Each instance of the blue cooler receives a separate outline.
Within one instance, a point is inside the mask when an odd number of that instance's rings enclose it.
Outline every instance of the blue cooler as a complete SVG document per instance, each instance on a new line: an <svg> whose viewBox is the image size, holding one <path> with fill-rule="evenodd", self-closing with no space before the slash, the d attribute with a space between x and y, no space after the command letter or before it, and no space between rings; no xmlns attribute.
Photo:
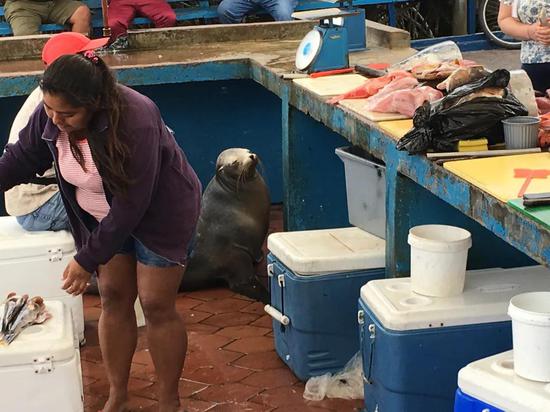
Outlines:
<svg viewBox="0 0 550 412"><path fill-rule="evenodd" d="M418 295L411 291L409 278L397 278L371 281L362 288L359 304L359 315L363 368L365 378L364 393L366 412L401 412L452 411L458 371L472 361L507 350L512 349L511 321L507 314L508 303L511 297L524 292L550 289L550 270L540 266L524 268L483 270L467 272L464 293L455 297L437 298Z"/></svg>
<svg viewBox="0 0 550 412"><path fill-rule="evenodd" d="M268 273L270 277L271 305L265 305L266 312L272 316L276 352L298 378L305 380L310 377L340 370L359 349L359 338L355 304L362 286L370 280L383 278L385 274L385 241L358 228L349 228L278 233L271 234L268 239Z"/></svg>
<svg viewBox="0 0 550 412"><path fill-rule="evenodd" d="M458 388L455 400L455 412L502 412L506 411L517 412L545 412L550 411L550 383L531 381L520 377L514 373L513 351L509 351L473 362L460 370L458 376Z"/></svg>

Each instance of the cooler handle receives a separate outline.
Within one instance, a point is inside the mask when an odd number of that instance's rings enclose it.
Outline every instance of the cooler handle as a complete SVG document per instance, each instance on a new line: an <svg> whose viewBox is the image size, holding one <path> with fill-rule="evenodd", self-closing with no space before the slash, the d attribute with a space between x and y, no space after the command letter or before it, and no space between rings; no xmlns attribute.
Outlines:
<svg viewBox="0 0 550 412"><path fill-rule="evenodd" d="M373 358L374 350L376 331L376 329L375 324L369 324L368 326L368 330L370 334L370 348L369 359L367 375L365 378L366 379L366 383L370 384L374 383L373 382L371 378L372 374L372 370L374 357Z"/></svg>
<svg viewBox="0 0 550 412"><path fill-rule="evenodd" d="M285 326L287 326L290 324L290 320L288 316L284 315L279 311L277 309L270 305L265 305L264 307L264 311L268 314L274 319L280 323Z"/></svg>

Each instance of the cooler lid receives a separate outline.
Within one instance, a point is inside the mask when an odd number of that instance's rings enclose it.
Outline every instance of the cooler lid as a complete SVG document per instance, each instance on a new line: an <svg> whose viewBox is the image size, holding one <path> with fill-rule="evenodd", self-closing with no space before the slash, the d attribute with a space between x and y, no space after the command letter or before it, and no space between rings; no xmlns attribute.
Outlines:
<svg viewBox="0 0 550 412"><path fill-rule="evenodd" d="M513 351L508 351L476 361L461 369L458 375L458 386L465 394L502 410L520 412L550 411L550 383L531 381L520 377L514 373Z"/></svg>
<svg viewBox="0 0 550 412"><path fill-rule="evenodd" d="M274 233L268 237L268 249L285 265L294 272L303 275L315 275L323 273L348 272L352 271L379 268L385 267L385 242L386 241L356 227L345 228Z"/></svg>
<svg viewBox="0 0 550 412"><path fill-rule="evenodd" d="M35 363L34 359L38 359L38 362L44 362L49 357L55 362L71 359L75 353L75 345L72 327L72 319L68 308L61 301L45 301L46 308L51 313L52 317L40 325L32 325L23 330L19 336L8 346L0 346L0 367L20 365L30 365ZM0 305L0 313L3 313L3 305Z"/></svg>
<svg viewBox="0 0 550 412"><path fill-rule="evenodd" d="M510 319L507 313L509 300L517 294L533 291L550 291L550 270L542 266L533 266L509 269L491 269L467 272L464 293L457 296L442 298L422 296L411 291L410 278L396 278L371 281L361 288L361 298L385 328L400 331L506 321Z"/></svg>
<svg viewBox="0 0 550 412"><path fill-rule="evenodd" d="M72 235L66 231L60 231L56 232L50 231L30 232L23 230L17 222L15 217L7 216L9 217L0 217L0 261L41 256L45 256L54 251L59 249L64 253L69 253L75 251L75 245Z"/></svg>

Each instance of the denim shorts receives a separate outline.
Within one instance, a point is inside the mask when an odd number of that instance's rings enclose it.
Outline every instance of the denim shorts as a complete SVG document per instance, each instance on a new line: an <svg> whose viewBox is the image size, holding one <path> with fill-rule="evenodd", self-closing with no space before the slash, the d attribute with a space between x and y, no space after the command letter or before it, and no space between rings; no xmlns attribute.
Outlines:
<svg viewBox="0 0 550 412"><path fill-rule="evenodd" d="M137 261L144 265L149 266L163 268L177 266L181 264L171 261L158 255L149 249L144 246L141 242L131 237L126 240L123 246L119 249L118 254L131 255L135 257Z"/></svg>

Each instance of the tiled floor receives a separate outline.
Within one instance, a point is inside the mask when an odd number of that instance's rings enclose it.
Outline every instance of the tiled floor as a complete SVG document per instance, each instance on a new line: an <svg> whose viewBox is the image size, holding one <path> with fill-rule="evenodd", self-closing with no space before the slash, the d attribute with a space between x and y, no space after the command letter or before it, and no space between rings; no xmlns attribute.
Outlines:
<svg viewBox="0 0 550 412"><path fill-rule="evenodd" d="M188 353L180 385L182 404L188 412L285 412L332 411L337 412L360 411L363 402L337 399L329 399L318 402L307 401L302 398L304 386L277 356L274 349L270 318L263 313L263 305L225 289L213 289L182 294L178 297L177 310L186 321L189 338ZM108 386L104 372L97 337L97 321L101 310L98 296L86 295L84 299L87 343L81 350L85 400L85 411L97 412L104 404L108 391ZM155 376L143 328L140 328L138 346L133 360L129 388L131 395L130 406L132 410L156 411ZM273 207L270 232L282 230L281 208ZM265 268L258 267L259 276L265 276Z"/></svg>

